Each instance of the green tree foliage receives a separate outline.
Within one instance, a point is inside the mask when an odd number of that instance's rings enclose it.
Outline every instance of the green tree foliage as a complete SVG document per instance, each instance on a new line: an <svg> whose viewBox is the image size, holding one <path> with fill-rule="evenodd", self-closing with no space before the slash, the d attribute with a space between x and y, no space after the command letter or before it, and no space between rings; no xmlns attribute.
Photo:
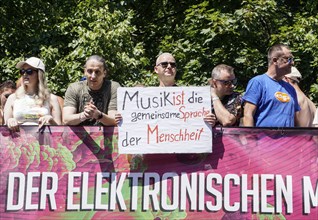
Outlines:
<svg viewBox="0 0 318 220"><path fill-rule="evenodd" d="M69 83L78 80L82 76L85 59L92 54L100 54L107 60L110 68L110 78L118 81L123 85L131 86L138 82L148 85L157 85L156 76L153 72L153 66L156 58L160 52L171 52L175 55L178 65L178 85L205 85L214 66L220 63L225 63L233 66L240 83L239 89L243 91L251 77L265 72L267 68L267 49L275 43L285 43L290 46L296 59L295 64L303 75L300 87L318 104L318 53L317 31L318 19L317 10L318 0L303 1L271 0L232 0L226 1L216 0L212 1L160 0L143 1L139 0L116 1L112 0L54 0L39 1L35 0L3 0L0 9L0 21L1 25L0 46L1 81L8 79L17 79L17 72L14 67L17 62L25 57L33 55L43 58L47 67L50 86L54 93L63 95Z"/></svg>
<svg viewBox="0 0 318 220"><path fill-rule="evenodd" d="M46 65L48 72L48 79L49 85L52 91L63 96L67 86L71 82L78 81L82 76L83 72L83 68L86 58L94 54L98 54L104 57L107 61L109 66L111 78L124 84L128 84L139 79L140 69L148 63L148 59L143 56L144 51L142 42L135 43L132 39L136 30L131 21L134 14L133 11L129 10L122 12L118 10L110 11L106 1L79 1L67 7L67 11L56 11L40 16L36 17L42 11L61 6L63 9L64 0L57 5L42 6L40 0L33 3L32 13L27 11L30 9L26 7L19 8L22 12L16 14L23 15L24 12L35 16L29 16L17 17L15 22L20 23L27 23L24 28L16 31L22 32L14 36L15 40L10 43L18 42L17 49L7 44L6 41L10 41L10 37L2 36L1 41L4 49L7 53L0 58L1 64L7 66L6 74L1 74L3 80L9 78L13 78L17 79L16 69L14 67L18 60L24 59L24 57L37 56L43 59ZM3 32L9 32L13 24L9 24L3 27ZM7 2L7 9L2 11L8 14L13 3ZM54 18L50 23L42 20L50 20L52 16ZM16 4L20 3L24 1L17 1ZM37 42L32 42L34 37Z"/></svg>

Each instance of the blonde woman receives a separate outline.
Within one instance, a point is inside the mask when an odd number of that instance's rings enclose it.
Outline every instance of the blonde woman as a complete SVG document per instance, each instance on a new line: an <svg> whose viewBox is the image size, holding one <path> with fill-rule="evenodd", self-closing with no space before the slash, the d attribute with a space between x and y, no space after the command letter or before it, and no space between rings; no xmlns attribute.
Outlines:
<svg viewBox="0 0 318 220"><path fill-rule="evenodd" d="M61 111L57 97L49 92L46 82L45 75L45 66L39 58L32 57L24 61L19 62L16 66L19 70L22 77L21 81L21 85L14 94L9 97L5 106L4 115L5 124L12 130L16 131L19 129L19 125L39 125L39 128L45 125L61 125Z"/></svg>

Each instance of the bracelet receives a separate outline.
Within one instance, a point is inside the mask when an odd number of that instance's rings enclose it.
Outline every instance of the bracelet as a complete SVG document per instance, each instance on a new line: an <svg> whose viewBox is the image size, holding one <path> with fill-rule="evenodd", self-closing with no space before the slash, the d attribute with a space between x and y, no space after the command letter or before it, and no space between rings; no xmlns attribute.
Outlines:
<svg viewBox="0 0 318 220"><path fill-rule="evenodd" d="M214 97L213 96L212 101L220 100L220 98L218 97Z"/></svg>
<svg viewBox="0 0 318 220"><path fill-rule="evenodd" d="M97 119L98 120L102 119L103 118L103 114L100 110L100 113Z"/></svg>

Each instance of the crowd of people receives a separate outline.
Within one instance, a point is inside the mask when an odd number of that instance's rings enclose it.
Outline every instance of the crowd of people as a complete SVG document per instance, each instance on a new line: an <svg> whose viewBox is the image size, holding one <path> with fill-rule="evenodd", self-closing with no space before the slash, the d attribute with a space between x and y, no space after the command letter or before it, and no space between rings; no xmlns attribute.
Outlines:
<svg viewBox="0 0 318 220"><path fill-rule="evenodd" d="M64 99L50 92L47 85L45 65L41 59L33 57L18 63L15 68L19 69L20 77L17 84L9 80L0 85L0 125L7 125L10 130L19 131L19 125L36 125L40 128L44 125L95 125L116 126L122 119L121 115L117 110L117 89L121 84L107 79L108 69L106 62L101 56L93 55L88 58L84 66L84 75L83 80L70 84L66 91ZM203 118L209 125L261 127L318 127L318 110L315 105L301 90L299 86L302 75L294 66L294 59L290 49L287 45L277 44L268 49L268 68L266 73L253 77L248 83L245 93L241 94L234 91L238 81L235 75L233 67L225 64L219 64L213 68L209 82L211 89L211 112ZM157 58L154 70L158 77L160 87L178 86L175 79L177 71L177 63L173 55L169 53L162 53Z"/></svg>

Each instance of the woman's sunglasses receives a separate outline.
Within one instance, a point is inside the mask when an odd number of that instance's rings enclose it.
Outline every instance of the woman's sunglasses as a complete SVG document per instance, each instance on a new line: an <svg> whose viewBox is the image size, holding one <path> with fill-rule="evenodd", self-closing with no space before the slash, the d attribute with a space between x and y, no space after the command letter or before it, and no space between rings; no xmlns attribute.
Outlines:
<svg viewBox="0 0 318 220"><path fill-rule="evenodd" d="M26 69L21 69L20 72L21 75L24 75L26 73L28 75L32 75L34 71L35 72L38 72L38 70L34 69L28 69L24 70Z"/></svg>

